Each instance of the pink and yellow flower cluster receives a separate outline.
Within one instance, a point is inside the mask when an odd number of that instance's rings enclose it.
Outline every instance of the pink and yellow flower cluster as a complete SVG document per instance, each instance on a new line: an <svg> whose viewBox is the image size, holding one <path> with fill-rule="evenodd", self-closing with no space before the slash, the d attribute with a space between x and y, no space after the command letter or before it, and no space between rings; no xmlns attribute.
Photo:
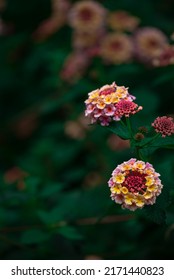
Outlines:
<svg viewBox="0 0 174 280"><path fill-rule="evenodd" d="M151 205L155 203L157 197L161 192L163 186L159 178L160 174L155 172L154 168L153 168L152 164L143 162L143 161L133 158L128 161L118 165L112 173L112 176L108 182L110 188L111 194L111 198L117 203L122 205L122 208L126 208L133 211L138 208L142 208L146 205Z"/></svg>
<svg viewBox="0 0 174 280"><path fill-rule="evenodd" d="M86 107L85 115L90 117L91 121L91 123L94 123L98 121L102 126L107 126L112 121L119 121L123 116L128 117L132 114L136 113L142 109L142 106L138 106L137 104L132 101L136 98L128 92L128 88L126 88L123 86L119 86L114 82L110 85L106 85L89 93L88 95L88 99L85 101Z"/></svg>

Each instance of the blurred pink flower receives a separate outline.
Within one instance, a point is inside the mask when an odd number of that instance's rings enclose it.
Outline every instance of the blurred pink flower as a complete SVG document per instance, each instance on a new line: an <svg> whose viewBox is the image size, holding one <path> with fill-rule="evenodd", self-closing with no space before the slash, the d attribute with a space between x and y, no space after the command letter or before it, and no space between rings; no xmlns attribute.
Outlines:
<svg viewBox="0 0 174 280"><path fill-rule="evenodd" d="M163 137L169 136L173 134L174 134L174 122L172 117L163 116L161 117L157 117L152 124L152 125L157 133L160 133L162 136Z"/></svg>
<svg viewBox="0 0 174 280"><path fill-rule="evenodd" d="M52 1L53 13L54 14L60 13L60 11L64 12L69 10L70 6L71 5L69 0L50 0Z"/></svg>
<svg viewBox="0 0 174 280"><path fill-rule="evenodd" d="M82 127L78 121L67 121L65 124L65 134L71 138L74 139L83 139L85 136L85 131L83 127Z"/></svg>
<svg viewBox="0 0 174 280"><path fill-rule="evenodd" d="M52 12L49 18L45 20L42 22L41 23L34 33L33 36L36 40L41 41L46 39L50 36L56 32L66 23L67 19L67 14L70 7L70 2L67 0L52 0Z"/></svg>
<svg viewBox="0 0 174 280"><path fill-rule="evenodd" d="M69 23L72 28L79 31L88 31L86 32L96 31L103 27L105 25L106 17L106 10L100 3L90 0L92 1L79 1L75 3L70 11L69 16Z"/></svg>
<svg viewBox="0 0 174 280"><path fill-rule="evenodd" d="M70 54L65 61L62 69L60 75L62 79L70 83L74 83L75 82L82 77L85 71L89 64L90 60L88 56L85 53L81 52L74 52Z"/></svg>
<svg viewBox="0 0 174 280"><path fill-rule="evenodd" d="M164 33L160 30L154 27L142 27L144 28L139 28L135 34L134 40L135 48L135 54L137 58L144 62L147 62L152 63L154 59L158 57L161 53L165 46L168 45L168 40Z"/></svg>
<svg viewBox="0 0 174 280"><path fill-rule="evenodd" d="M118 136L114 134L113 134L111 135L110 135L107 141L107 143L110 149L114 151L119 151L124 150L130 147L130 145L129 140L124 140L122 139Z"/></svg>
<svg viewBox="0 0 174 280"><path fill-rule="evenodd" d="M137 17L133 16L126 11L122 10L118 10L118 11L111 12L108 16L108 24L110 28L116 31L129 31L131 32L135 30L139 24L140 23L140 19Z"/></svg>
<svg viewBox="0 0 174 280"><path fill-rule="evenodd" d="M105 30L103 29L99 29L97 33L95 32L91 32L91 30L87 31L74 31L73 34L72 40L72 44L74 48L74 49L79 50L95 48L95 47L99 46L100 43L105 33Z"/></svg>
<svg viewBox="0 0 174 280"><path fill-rule="evenodd" d="M157 197L161 192L163 186L159 178L160 174L155 172L154 168L150 163L146 163L142 161L132 158L132 159L117 166L112 173L112 176L108 182L110 189L111 193L111 197L116 203L121 204L123 209L126 208L132 211L136 210L136 209L140 208L140 209L144 207L144 205L151 205L155 203Z"/></svg>
<svg viewBox="0 0 174 280"><path fill-rule="evenodd" d="M100 174L96 172L91 172L87 174L84 179L83 184L85 188L93 188L97 187L102 184L102 182L103 178L102 178L101 174Z"/></svg>
<svg viewBox="0 0 174 280"><path fill-rule="evenodd" d="M24 179L29 176L29 174L18 167L16 166L13 167L5 172L4 176L4 180L6 184L12 184L16 183L18 190L24 190L26 187L26 183L25 185Z"/></svg>
<svg viewBox="0 0 174 280"><path fill-rule="evenodd" d="M22 139L30 137L35 130L37 129L38 125L38 116L37 112L33 112L35 111L32 112L27 114L22 116L22 117L13 124L12 128L15 133L17 137L22 138Z"/></svg>
<svg viewBox="0 0 174 280"><path fill-rule="evenodd" d="M174 45L167 45L169 46L165 46L163 50L162 50L160 54L157 58L153 60L153 65L157 67L160 67L174 64Z"/></svg>
<svg viewBox="0 0 174 280"><path fill-rule="evenodd" d="M116 64L126 63L130 61L132 59L133 51L133 47L131 37L125 34L121 33L108 33L103 39L100 46L100 55L103 59L105 61L109 63Z"/></svg>

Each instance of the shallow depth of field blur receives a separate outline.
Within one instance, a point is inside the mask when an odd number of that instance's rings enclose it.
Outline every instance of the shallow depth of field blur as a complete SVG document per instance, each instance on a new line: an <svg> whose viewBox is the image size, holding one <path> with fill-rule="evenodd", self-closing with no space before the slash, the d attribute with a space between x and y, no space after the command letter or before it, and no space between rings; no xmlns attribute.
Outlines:
<svg viewBox="0 0 174 280"><path fill-rule="evenodd" d="M155 168L161 175L161 179L165 189L170 193L170 201L163 196L161 203L166 203L166 212L155 208L153 217L144 209L133 212L121 209L120 205L111 201L109 188L107 183L114 168L119 164L135 156L129 148L129 142L118 137L99 125L89 125L89 121L84 114L85 107L84 103L89 92L114 81L119 85L125 85L136 98L138 104L143 105L143 111L137 116L140 127L146 120L150 125L157 116L174 116L174 46L174 20L173 16L174 2L170 0L144 0L138 1L128 0L79 1L65 0L0 0L0 157L0 259L174 259L174 155L172 150L162 149L156 151L151 159Z"/></svg>

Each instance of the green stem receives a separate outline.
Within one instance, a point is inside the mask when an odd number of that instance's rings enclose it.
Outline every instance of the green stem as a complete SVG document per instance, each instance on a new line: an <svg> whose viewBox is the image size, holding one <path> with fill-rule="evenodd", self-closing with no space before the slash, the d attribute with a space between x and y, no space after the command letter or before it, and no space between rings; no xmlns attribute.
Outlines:
<svg viewBox="0 0 174 280"><path fill-rule="evenodd" d="M145 162L149 162L149 161L148 157L147 157L143 155L142 156L141 149L140 147L139 152L139 156L141 160Z"/></svg>
<svg viewBox="0 0 174 280"><path fill-rule="evenodd" d="M130 119L129 117L126 117L126 121L127 127L129 131L131 139L132 138L133 138L132 128L131 124Z"/></svg>
<svg viewBox="0 0 174 280"><path fill-rule="evenodd" d="M120 123L125 127L127 128L127 127L124 122L120 119Z"/></svg>
<svg viewBox="0 0 174 280"><path fill-rule="evenodd" d="M142 160L140 149L140 147L138 146L134 147L136 148L137 159L141 159Z"/></svg>
<svg viewBox="0 0 174 280"><path fill-rule="evenodd" d="M142 155L141 150L143 150L143 148L149 147L147 146L155 140L155 139L159 138L160 134L155 134L155 136L150 140L148 142L141 146L136 146L136 143L135 146L137 158L144 161L148 161L148 159Z"/></svg>
<svg viewBox="0 0 174 280"><path fill-rule="evenodd" d="M155 134L155 136L150 140L148 140L150 141L141 146L142 147L144 148L145 147L149 145L149 143L151 143L155 140L160 137L160 134L159 133Z"/></svg>

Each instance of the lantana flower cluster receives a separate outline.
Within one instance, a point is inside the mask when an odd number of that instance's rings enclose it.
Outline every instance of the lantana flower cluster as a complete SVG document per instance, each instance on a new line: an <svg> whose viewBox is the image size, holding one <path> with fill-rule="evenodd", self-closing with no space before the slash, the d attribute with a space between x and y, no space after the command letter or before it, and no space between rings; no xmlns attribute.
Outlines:
<svg viewBox="0 0 174 280"><path fill-rule="evenodd" d="M159 67L174 64L174 45L170 43L170 39L172 39L173 35L169 39L162 30L152 26L139 26L141 19L125 10L113 10L111 11L98 1L92 0L77 1L73 3L69 0L51 0L52 10L50 17L42 22L38 27L33 34L33 38L38 41L44 40L55 33L66 24L72 29L72 35L71 39L72 43L72 55L74 62L69 64L69 54L65 60L61 74L61 78L69 83L73 83L80 79L84 74L88 67L92 62L93 58L98 57L102 60L103 64L110 65L119 65L136 61L152 67ZM80 64L78 62L78 58L80 56L84 59L84 63ZM76 76L77 72L82 74ZM73 66L77 64L76 68Z"/></svg>
<svg viewBox="0 0 174 280"><path fill-rule="evenodd" d="M106 9L99 3L95 1L90 1L83 0L85 1L80 1L75 4L72 8L69 14L69 22L70 26L76 30L83 31L89 30L96 31L100 29L105 21L106 13Z"/></svg>
<svg viewBox="0 0 174 280"><path fill-rule="evenodd" d="M153 60L153 65L157 67L162 67L174 64L174 45L167 45L161 52L159 56Z"/></svg>
<svg viewBox="0 0 174 280"><path fill-rule="evenodd" d="M110 28L116 31L127 31L131 32L135 30L138 26L140 22L140 20L139 18L134 16L130 14L126 11L122 10L116 10L118 11L114 11L110 13L109 12L108 19L108 24Z"/></svg>
<svg viewBox="0 0 174 280"><path fill-rule="evenodd" d="M148 162L145 162L139 159L143 159L139 150L148 144L153 143L160 134L163 138L174 134L174 122L172 117L163 116L161 117L157 117L151 125L155 129L156 134L150 138L148 142L142 145L133 144L134 149L136 150L138 159L133 158L117 166L112 173L112 176L108 182L111 193L111 197L116 203L121 204L123 209L126 208L133 211L139 208L140 209L147 205L155 204L157 196L159 196L163 187L160 178L159 180L160 174L156 172L152 165ZM121 124L125 129L125 126L131 135L132 131L131 124L128 118L142 109L142 106L138 106L134 101L135 97L128 92L128 88L123 86L119 86L114 82L109 85L105 85L100 88L93 91L88 94L88 99L85 101L86 107L85 115L90 117L92 124L97 122L103 126L108 126L111 121L120 121L123 116L127 118L126 123L124 118ZM141 141L146 136L144 136L148 131L146 127L143 126L138 129L139 132L134 136L133 141ZM131 140L130 143L132 145Z"/></svg>
<svg viewBox="0 0 174 280"><path fill-rule="evenodd" d="M133 58L133 54L134 50L133 42L130 36L126 34L122 33L115 32L111 32L103 36L99 51L99 54L103 61L108 64L121 64L130 62Z"/></svg>
<svg viewBox="0 0 174 280"><path fill-rule="evenodd" d="M135 100L135 96L131 95L128 91L128 89L123 86L119 86L114 82L110 85L106 85L89 93L88 95L88 99L85 101L86 107L85 115L90 117L91 121L91 123L96 123L97 121L103 126L108 126L111 121L119 121L123 116L128 117L133 114L137 113L138 111L142 110L142 106L138 106L133 100Z"/></svg>
<svg viewBox="0 0 174 280"><path fill-rule="evenodd" d="M122 205L122 208L126 208L133 211L139 208L143 208L146 205L151 205L155 203L157 197L161 192L163 186L159 178L160 174L156 172L152 165L146 161L146 163L140 160L135 160L137 159L133 158L117 166L112 173L112 177L110 179L108 183L111 193L111 198L117 203Z"/></svg>
<svg viewBox="0 0 174 280"><path fill-rule="evenodd" d="M173 134L174 134L174 122L172 117L163 116L161 117L157 117L152 124L152 125L154 128L156 132L161 134L163 138L167 136L169 136Z"/></svg>
<svg viewBox="0 0 174 280"><path fill-rule="evenodd" d="M150 64L154 64L155 59L158 59L163 51L169 44L167 36L160 30L154 27L144 27L137 29L134 35L134 40L135 52L135 56L139 61Z"/></svg>

